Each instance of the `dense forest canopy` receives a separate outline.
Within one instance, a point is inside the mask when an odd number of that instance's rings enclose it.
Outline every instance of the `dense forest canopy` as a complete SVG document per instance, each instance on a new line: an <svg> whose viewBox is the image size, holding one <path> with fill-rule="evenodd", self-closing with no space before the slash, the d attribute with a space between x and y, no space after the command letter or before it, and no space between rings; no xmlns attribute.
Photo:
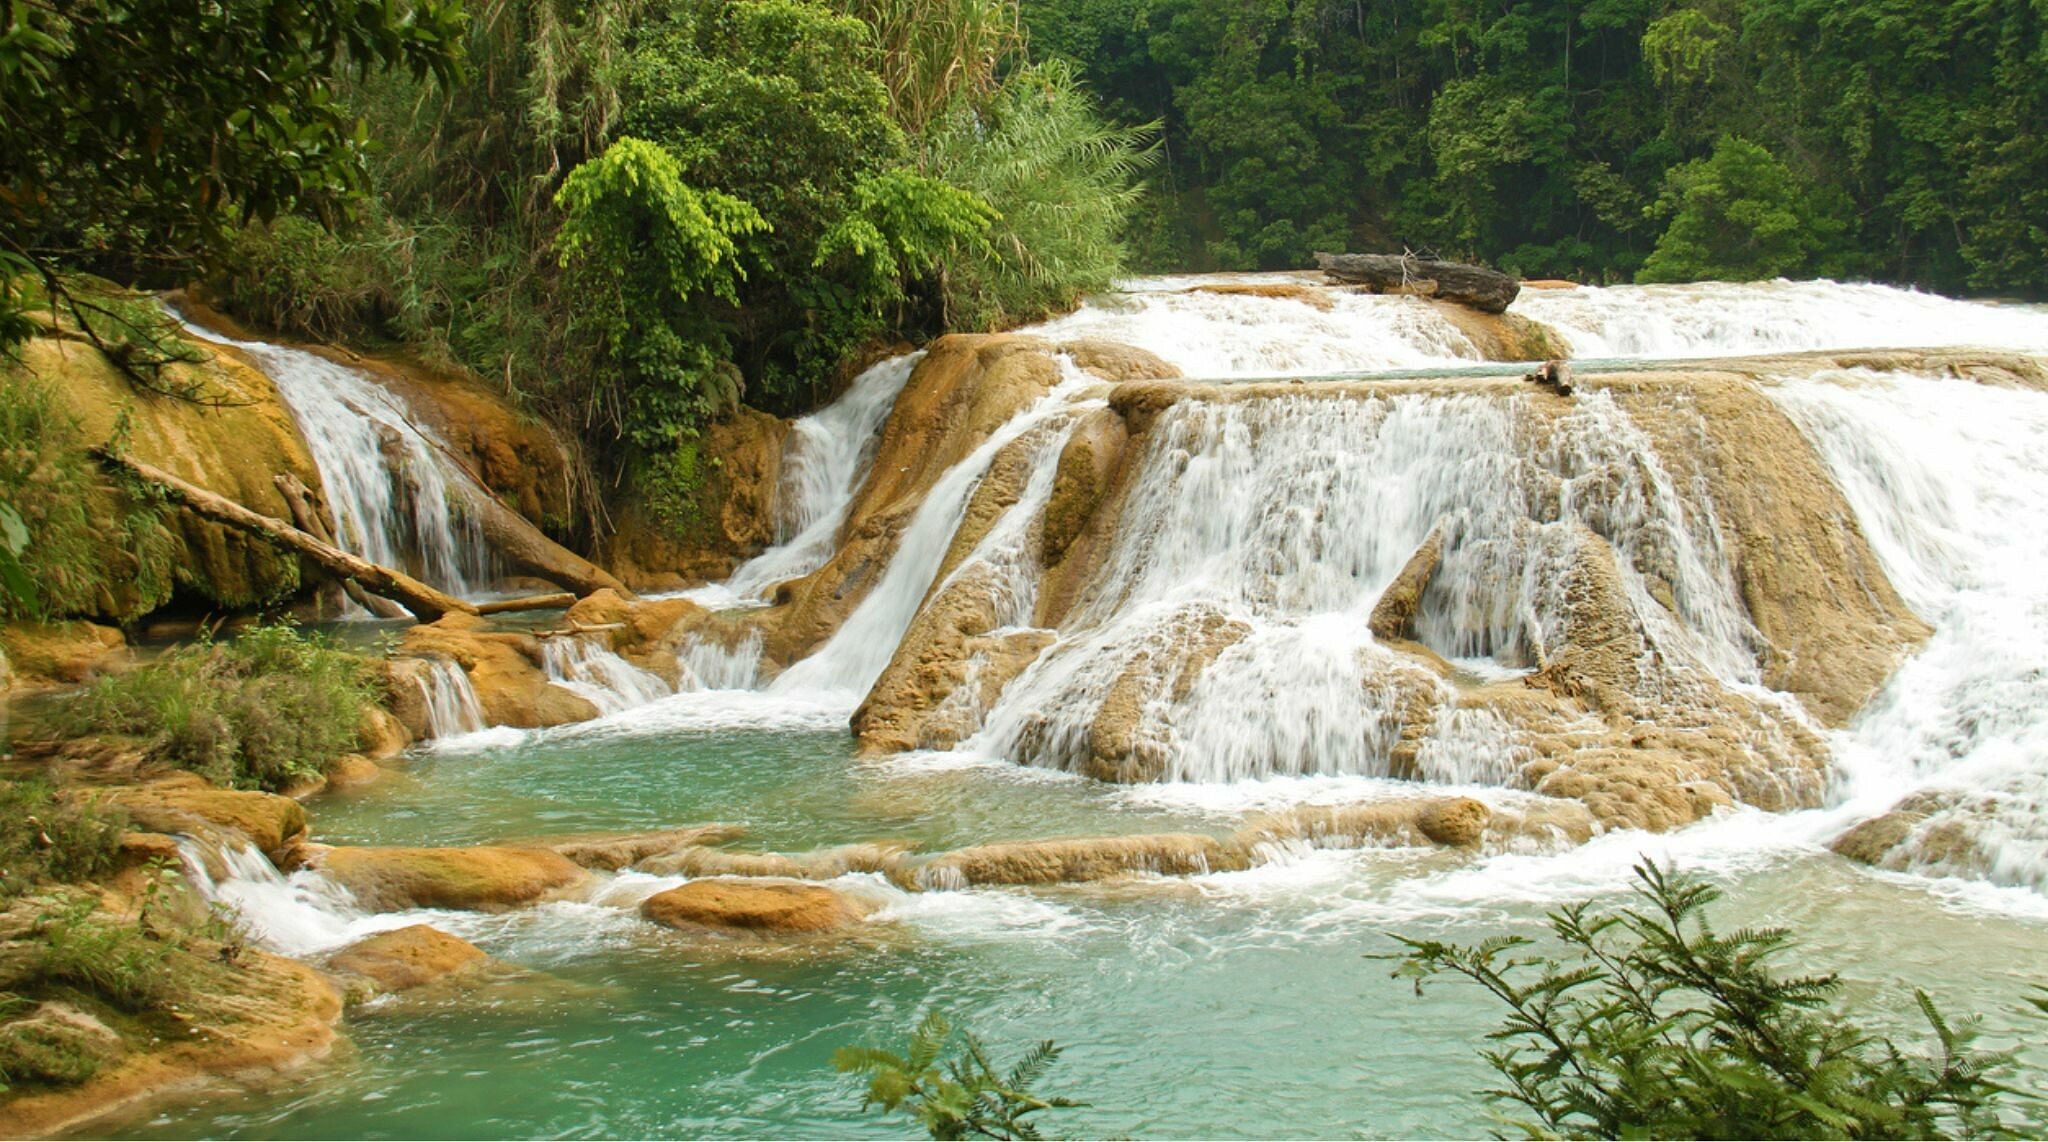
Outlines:
<svg viewBox="0 0 2048 1142"><path fill-rule="evenodd" d="M1623 281L1827 275L1869 277L1957 291L2043 292L2048 277L2048 9L2027 0L1070 0L1024 0L1033 49L1072 60L1118 116L1164 122L1167 160L1153 181L1163 205L1143 233L1142 261L1155 267L1293 268L1316 249L1422 249L1485 260L1528 275Z"/></svg>

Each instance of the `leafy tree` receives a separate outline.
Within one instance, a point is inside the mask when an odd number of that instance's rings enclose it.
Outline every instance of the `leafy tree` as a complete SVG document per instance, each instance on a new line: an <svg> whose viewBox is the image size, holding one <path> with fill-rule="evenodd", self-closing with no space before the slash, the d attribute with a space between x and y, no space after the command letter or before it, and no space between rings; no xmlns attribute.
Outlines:
<svg viewBox="0 0 2048 1142"><path fill-rule="evenodd" d="M1844 227L1826 208L1826 197L1800 181L1765 149L1740 138L1724 137L1710 156L1672 169L1664 192L1650 212L1671 220L1637 277L1646 282L1690 281L1700 279L1753 280L1810 273Z"/></svg>
<svg viewBox="0 0 2048 1142"><path fill-rule="evenodd" d="M54 300L69 299L57 275L61 267L154 277L180 273L219 257L241 222L298 213L333 222L365 187L366 131L337 95L338 77L390 68L445 81L457 74L463 14L457 0L222 0L198 5L162 0L15 0L0 9L0 280L31 272L42 277ZM0 331L19 338L23 328L11 324Z"/></svg>
<svg viewBox="0 0 2048 1142"><path fill-rule="evenodd" d="M903 1055L873 1047L846 1047L836 1051L832 1062L838 1071L870 1077L862 1107L877 1106L887 1112L907 1111L935 1139L1041 1139L1031 1116L1050 1109L1077 1108L1087 1105L1060 1097L1039 1095L1032 1090L1062 1052L1051 1040L1037 1044L1006 1072L997 1072L981 1042L971 1033L962 1033L960 1050L942 1062L941 1056L953 1037L953 1026L936 1010L925 1017L911 1037Z"/></svg>
<svg viewBox="0 0 2048 1142"><path fill-rule="evenodd" d="M1842 987L1833 974L1784 976L1770 963L1793 947L1790 933L1778 928L1717 933L1705 913L1721 893L1709 884L1646 864L1637 867L1639 906L1599 914L1583 903L1550 914L1551 933L1566 951L1562 957L1535 953L1529 937L1502 936L1471 946L1410 939L1396 974L1422 982L1448 974L1475 982L1509 1010L1485 1058L1508 1084L1488 1095L1531 1117L1510 1120L1513 1127L1541 1137L1890 1138L2005 1135L2000 1099L2015 1092L1998 1080L2014 1056L1973 1049L1977 1020L1951 1024L1922 991L1915 1000L1933 1035L1931 1054L1913 1055L1829 1009Z"/></svg>

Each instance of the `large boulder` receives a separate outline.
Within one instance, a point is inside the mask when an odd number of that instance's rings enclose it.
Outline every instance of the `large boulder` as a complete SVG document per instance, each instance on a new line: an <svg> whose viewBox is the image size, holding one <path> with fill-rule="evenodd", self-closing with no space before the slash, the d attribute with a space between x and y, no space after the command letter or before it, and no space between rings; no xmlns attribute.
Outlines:
<svg viewBox="0 0 2048 1142"><path fill-rule="evenodd" d="M843 929L859 922L872 910L868 905L832 888L806 882L720 878L693 881L656 894L642 904L642 914L654 922L671 928L756 933L814 933Z"/></svg>
<svg viewBox="0 0 2048 1142"><path fill-rule="evenodd" d="M217 789L194 775L183 774L146 785L117 787L95 793L105 803L123 809L133 827L146 832L196 835L231 841L245 841L266 854L277 854L306 833L308 821L303 805L288 797L254 791Z"/></svg>
<svg viewBox="0 0 2048 1142"><path fill-rule="evenodd" d="M545 848L490 846L468 848L368 847L301 845L295 853L295 863L318 870L351 892L363 906L374 911L400 911L413 908L441 908L492 911L533 903L585 883L589 874L567 857Z"/></svg>
<svg viewBox="0 0 2048 1142"><path fill-rule="evenodd" d="M128 663L126 640L119 629L82 621L47 623L10 623L0 627L0 691L12 684L26 687L79 685L108 670Z"/></svg>
<svg viewBox="0 0 2048 1142"><path fill-rule="evenodd" d="M452 613L433 623L409 628L400 642L400 653L416 656L438 656L454 660L468 674L488 724L533 729L585 721L597 717L598 708L582 696L552 683L542 667L543 657L539 639L527 632L490 630L486 621L473 616Z"/></svg>
<svg viewBox="0 0 2048 1142"><path fill-rule="evenodd" d="M364 978L382 992L400 992L459 975L467 974L487 963L487 954L468 942L427 925L420 924L375 934L356 942L329 956L328 969L342 975Z"/></svg>

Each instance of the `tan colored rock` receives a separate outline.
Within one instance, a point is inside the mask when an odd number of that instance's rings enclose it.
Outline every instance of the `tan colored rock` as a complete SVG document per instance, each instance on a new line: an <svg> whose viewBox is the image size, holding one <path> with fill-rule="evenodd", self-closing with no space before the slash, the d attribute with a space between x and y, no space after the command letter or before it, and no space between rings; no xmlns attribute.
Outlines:
<svg viewBox="0 0 2048 1142"><path fill-rule="evenodd" d="M1490 314L1451 302L1431 300L1427 303L1440 316L1458 328L1478 352L1481 360L1503 362L1542 361L1570 356L1566 344L1548 326L1516 313Z"/></svg>
<svg viewBox="0 0 2048 1142"><path fill-rule="evenodd" d="M649 507L646 489L631 489L616 508L616 532L606 541L605 560L629 586L639 589L671 589L725 577L734 567L775 541L776 499L780 479L783 447L791 422L742 405L730 416L707 427L697 443L696 484L681 512L665 519Z"/></svg>
<svg viewBox="0 0 2048 1142"><path fill-rule="evenodd" d="M1208 282L1191 287L1187 292L1241 297L1245 296L1296 301L1326 312L1334 308L1333 291L1327 287L1299 281L1276 280L1256 282Z"/></svg>
<svg viewBox="0 0 2048 1142"><path fill-rule="evenodd" d="M1178 367L1149 351L1111 340L1099 338L1078 338L1059 343L1058 351L1068 356L1078 368L1111 382L1138 380L1179 378L1183 373Z"/></svg>
<svg viewBox="0 0 2048 1142"><path fill-rule="evenodd" d="M366 706L363 710L358 737L362 753L372 759L386 759L398 756L411 745L413 738L403 723L390 711L379 706Z"/></svg>
<svg viewBox="0 0 2048 1142"><path fill-rule="evenodd" d="M720 823L637 833L596 834L549 839L545 845L583 868L615 871L694 847L722 844L743 836L745 829Z"/></svg>
<svg viewBox="0 0 2048 1142"><path fill-rule="evenodd" d="M422 924L381 932L354 943L333 954L327 962L332 971L366 978L384 992L401 992L472 971L488 961L486 954L469 942Z"/></svg>
<svg viewBox="0 0 2048 1142"><path fill-rule="evenodd" d="M695 878L718 877L765 877L801 880L830 880L853 873L888 873L899 867L908 846L894 843L857 843L792 854L735 852L719 848L691 846L644 858L635 865L636 869L656 875L677 875Z"/></svg>
<svg viewBox="0 0 2048 1142"><path fill-rule="evenodd" d="M350 891L363 906L373 911L399 911L411 908L443 908L492 911L532 903L584 883L589 874L565 856L547 849L500 846L455 848L315 846L301 846L299 861L324 873Z"/></svg>
<svg viewBox="0 0 2048 1142"><path fill-rule="evenodd" d="M839 930L859 922L870 910L865 904L830 888L803 882L719 878L693 881L650 897L641 907L644 917L670 928L757 933L812 933Z"/></svg>
<svg viewBox="0 0 2048 1142"><path fill-rule="evenodd" d="M341 997L331 983L312 967L253 949L244 950L237 962L232 993L201 992L176 1014L189 1035L127 1039L128 1050L80 1086L59 1090L18 1093L0 1105L0 1132L10 1137L50 1137L97 1133L101 1125L134 1118L142 1109L168 1098L223 1086L255 1088L300 1070L328 1053L336 1039L334 1026L342 1011Z"/></svg>
<svg viewBox="0 0 2048 1142"><path fill-rule="evenodd" d="M1437 844L1455 847L1475 847L1483 840L1492 815L1490 808L1478 800L1468 797L1457 797L1431 801L1418 815L1417 824L1424 835Z"/></svg>
<svg viewBox="0 0 2048 1142"><path fill-rule="evenodd" d="M0 626L0 657L4 657L15 685L61 686L82 684L108 669L128 662L126 640L118 629L82 621L50 623L10 623ZM8 682L0 681L0 688L5 688Z"/></svg>
<svg viewBox="0 0 2048 1142"><path fill-rule="evenodd" d="M466 670L488 723L523 728L547 727L584 721L596 717L599 711L590 701L551 682L542 668L540 640L525 632L490 631L485 620L472 616L451 614L432 624L410 627L400 641L401 653L417 656L439 656L451 659Z"/></svg>
<svg viewBox="0 0 2048 1142"><path fill-rule="evenodd" d="M426 699L425 678L427 663L419 658L394 656L375 660L375 667L386 707L411 741L423 741L431 735L432 730Z"/></svg>
<svg viewBox="0 0 2048 1142"><path fill-rule="evenodd" d="M147 785L116 787L95 793L106 803L124 809L133 827L146 832L216 836L223 832L243 840L265 853L276 854L307 830L307 817L303 807L291 798L263 792L219 789L192 775L180 775Z"/></svg>
<svg viewBox="0 0 2048 1142"><path fill-rule="evenodd" d="M1090 882L1141 875L1181 876L1240 870L1251 866L1249 850L1239 842L1196 834L1150 834L1112 837L1060 838L981 845L953 851L898 874L917 888L958 889L974 885L1037 885Z"/></svg>
<svg viewBox="0 0 2048 1142"><path fill-rule="evenodd" d="M1701 380L1688 384L1677 401L1663 387L1634 389L1621 398L1625 409L1655 438L1661 456L1679 478L1697 476L1706 482L1731 553L1745 605L1767 641L1762 658L1766 684L1799 696L1815 716L1832 726L1844 725L1927 637L1931 629L1909 610L1888 579L1821 459L1792 421L1751 382Z"/></svg>
<svg viewBox="0 0 2048 1142"><path fill-rule="evenodd" d="M335 790L359 788L381 781L386 771L369 758L358 754L343 754L330 763L325 772L327 787Z"/></svg>
<svg viewBox="0 0 2048 1142"><path fill-rule="evenodd" d="M970 736L1006 684L1025 668L1052 638L1049 632L1020 632L1007 636L991 636L998 623L999 598L993 570L981 562L964 568L926 603L900 641L896 653L850 721L867 752L893 752L915 748L942 748ZM943 709L942 726L932 724Z"/></svg>

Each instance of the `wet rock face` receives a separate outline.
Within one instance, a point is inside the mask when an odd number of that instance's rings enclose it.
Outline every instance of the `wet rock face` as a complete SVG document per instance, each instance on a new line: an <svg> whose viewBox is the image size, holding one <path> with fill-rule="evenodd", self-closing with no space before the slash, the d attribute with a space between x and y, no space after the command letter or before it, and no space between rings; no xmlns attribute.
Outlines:
<svg viewBox="0 0 2048 1142"><path fill-rule="evenodd" d="M247 842L266 854L276 854L307 832L308 820L304 808L292 798L261 792L215 788L193 775L181 775L148 785L120 787L103 794L105 802L126 811L131 825L144 832L209 836L235 843Z"/></svg>
<svg viewBox="0 0 2048 1142"><path fill-rule="evenodd" d="M769 934L830 932L855 925L870 909L845 894L817 884L765 880L720 878L694 881L653 895L642 905L642 914L656 923L677 929Z"/></svg>
<svg viewBox="0 0 2048 1142"><path fill-rule="evenodd" d="M666 517L647 506L648 489L637 489L617 503L617 529L607 541L604 563L634 589L665 590L726 577L732 569L776 540L777 489L781 479L783 449L792 421L742 406L729 417L706 428L697 446L696 483L685 504Z"/></svg>

